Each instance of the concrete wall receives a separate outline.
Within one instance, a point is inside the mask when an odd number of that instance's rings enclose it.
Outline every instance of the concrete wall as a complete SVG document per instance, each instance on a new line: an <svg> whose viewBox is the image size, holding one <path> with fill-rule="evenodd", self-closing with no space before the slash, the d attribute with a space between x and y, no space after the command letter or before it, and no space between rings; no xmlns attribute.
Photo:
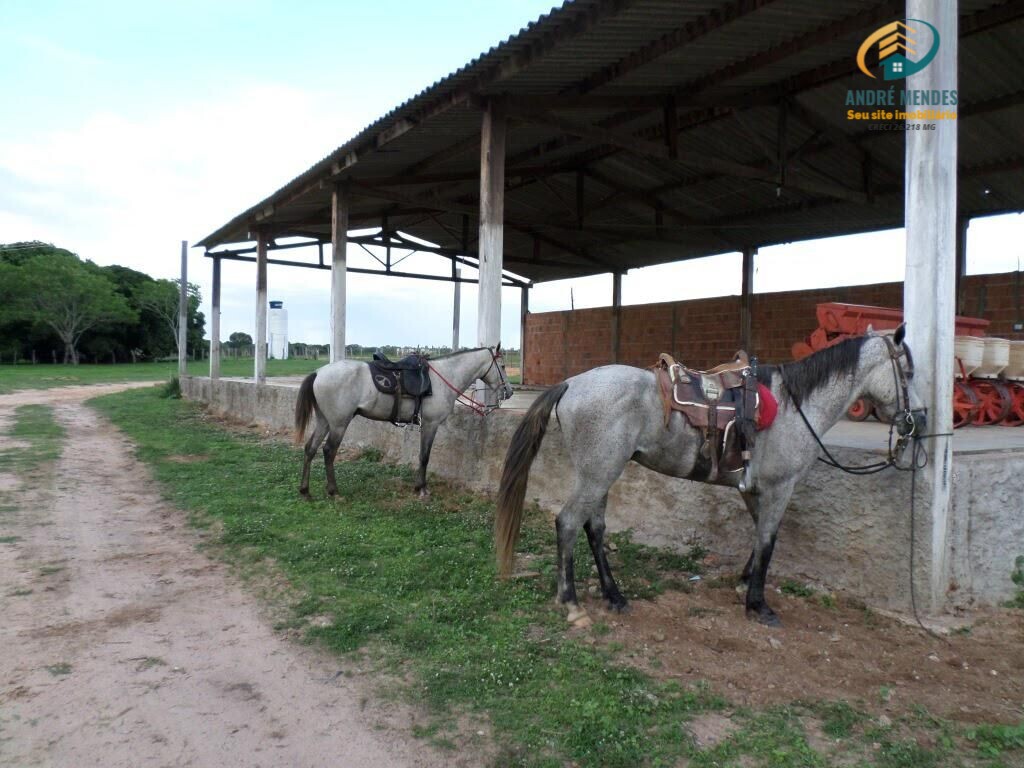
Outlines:
<svg viewBox="0 0 1024 768"><path fill-rule="evenodd" d="M740 347L740 297L734 295L687 301L625 306L620 309L620 352L618 361L612 361L612 307L529 314L526 325L526 384L550 385L588 369L612 362L641 366L653 365L660 353L667 351L694 367L705 368L720 363ZM752 308L752 343L750 351L769 363L792 359L790 347L810 334L817 327L816 304L833 301L902 308L902 282L811 290L754 294ZM1024 306L1020 272L965 277L962 293L961 314L990 319L989 335L1024 340L1024 332L1013 331L1013 323L1024 319L1018 316L1018 307Z"/></svg>
<svg viewBox="0 0 1024 768"><path fill-rule="evenodd" d="M772 568L775 579L785 576L844 591L876 607L905 611L909 609L910 474L891 471L866 477L850 476L818 463L795 493L781 529ZM1000 603L1015 591L1010 578L1014 557L1024 553L1024 516L1020 515L1024 486L1024 452L957 455L954 465L953 523L948 607ZM751 549L753 527L737 491L665 477L631 463L610 493L607 522L612 530L632 529L636 540L650 545L683 550L696 539L718 556L724 566L740 567ZM506 449L523 411L499 410L485 419L459 408L438 433L430 465L431 472L488 493L496 490ZM207 404L214 413L277 430L291 430L297 386L270 384L257 388L251 382L182 377L184 396ZM552 419L545 442L533 466L527 498L554 512L564 500L571 471L556 420ZM356 418L343 445L379 448L389 460L410 465L418 463L419 431ZM915 576L919 604L926 604L931 563L927 562L930 537L925 514L918 514ZM849 448L833 451L841 461L858 464L877 460L879 455ZM297 460L294 477L297 487L300 467ZM927 494L919 484L920 499Z"/></svg>

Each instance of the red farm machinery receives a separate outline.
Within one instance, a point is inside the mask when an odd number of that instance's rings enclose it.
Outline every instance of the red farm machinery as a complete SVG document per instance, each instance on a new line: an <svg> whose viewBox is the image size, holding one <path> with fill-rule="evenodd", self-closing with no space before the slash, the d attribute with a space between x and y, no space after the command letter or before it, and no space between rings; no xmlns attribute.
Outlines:
<svg viewBox="0 0 1024 768"><path fill-rule="evenodd" d="M1017 426L1024 424L1024 342L984 336L990 321L957 315L955 329L953 415L955 429L967 425L986 426L990 425ZM896 329L904 318L900 309L831 302L816 305L818 327L806 339L792 345L794 359L800 359L852 336L863 335L870 327L880 332ZM859 400L849 409L848 418L861 422L872 414L872 406L865 401Z"/></svg>

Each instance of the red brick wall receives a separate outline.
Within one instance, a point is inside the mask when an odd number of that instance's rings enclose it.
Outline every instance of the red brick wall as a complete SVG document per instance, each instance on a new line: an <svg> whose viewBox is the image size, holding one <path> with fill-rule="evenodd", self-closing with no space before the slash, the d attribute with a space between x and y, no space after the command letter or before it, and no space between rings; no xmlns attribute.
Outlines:
<svg viewBox="0 0 1024 768"><path fill-rule="evenodd" d="M643 367L653 364L660 352L669 352L692 367L710 367L728 358L740 345L740 298L736 295L697 300L625 306L620 309L619 362ZM588 369L612 362L613 308L603 308L529 314L526 325L526 384L549 385ZM817 327L816 304L832 301L902 308L902 283L879 284L800 291L754 294L752 305L752 353L767 363L792 359L790 347L807 336ZM1018 317L1016 295L1024 299L1024 275L1015 273L967 276L964 281L960 314L990 319L988 334L1008 338L1024 339L1024 333L1011 330Z"/></svg>

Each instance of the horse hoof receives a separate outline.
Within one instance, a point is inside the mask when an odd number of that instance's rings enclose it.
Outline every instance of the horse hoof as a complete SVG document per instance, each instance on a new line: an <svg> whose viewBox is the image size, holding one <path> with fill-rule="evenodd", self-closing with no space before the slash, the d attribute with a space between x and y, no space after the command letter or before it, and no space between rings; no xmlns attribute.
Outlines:
<svg viewBox="0 0 1024 768"><path fill-rule="evenodd" d="M578 606L571 606L567 615L567 620L574 628L583 629L591 626L592 621L586 611L582 608Z"/></svg>
<svg viewBox="0 0 1024 768"><path fill-rule="evenodd" d="M430 498L430 492L427 488L423 488L418 490L418 496L421 500L425 500Z"/></svg>
<svg viewBox="0 0 1024 768"><path fill-rule="evenodd" d="M755 620L762 625L770 627L781 627L782 624L776 613L770 609L766 608L761 610L751 609L747 609L747 618L751 620Z"/></svg>
<svg viewBox="0 0 1024 768"><path fill-rule="evenodd" d="M336 489L328 489L327 492L327 496L332 498L336 498L338 495L338 490Z"/></svg>
<svg viewBox="0 0 1024 768"><path fill-rule="evenodd" d="M627 601L623 598L619 598L618 600L610 599L607 602L607 609L612 612L619 614L629 613L631 611L631 607Z"/></svg>

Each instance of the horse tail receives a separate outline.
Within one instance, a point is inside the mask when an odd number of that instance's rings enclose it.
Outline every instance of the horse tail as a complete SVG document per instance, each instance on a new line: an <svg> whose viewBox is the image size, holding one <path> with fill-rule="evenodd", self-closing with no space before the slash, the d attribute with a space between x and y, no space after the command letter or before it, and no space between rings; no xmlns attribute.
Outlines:
<svg viewBox="0 0 1024 768"><path fill-rule="evenodd" d="M568 389L568 382L563 382L550 388L535 400L515 432L508 449L503 469L498 496L495 535L497 558L500 574L506 578L511 572L515 550L522 522L524 502L530 468L538 452L546 431L551 412Z"/></svg>
<svg viewBox="0 0 1024 768"><path fill-rule="evenodd" d="M316 402L313 387L316 376L316 371L306 376L300 386L295 408L295 444L302 444L309 419L316 406Z"/></svg>

